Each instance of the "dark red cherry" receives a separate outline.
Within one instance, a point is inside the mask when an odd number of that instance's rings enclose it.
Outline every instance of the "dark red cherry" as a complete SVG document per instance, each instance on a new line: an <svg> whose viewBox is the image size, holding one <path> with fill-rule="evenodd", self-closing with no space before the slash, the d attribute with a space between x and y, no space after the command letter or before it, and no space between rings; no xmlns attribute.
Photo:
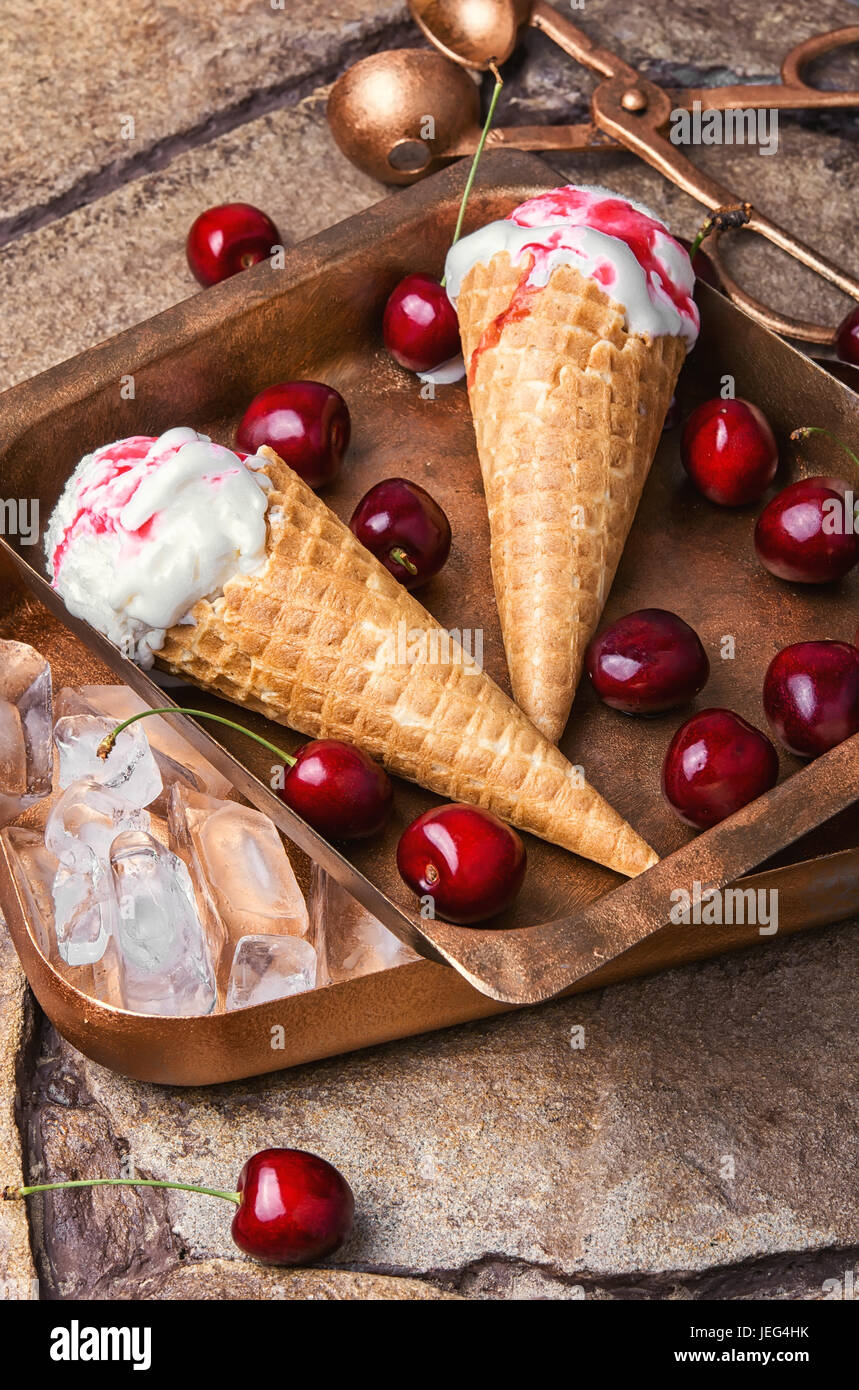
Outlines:
<svg viewBox="0 0 859 1390"><path fill-rule="evenodd" d="M197 217L188 234L186 245L187 260L192 273L202 286L209 287L267 258L274 246L282 244L278 230L270 217L259 209L247 203L235 202L209 208Z"/></svg>
<svg viewBox="0 0 859 1390"><path fill-rule="evenodd" d="M284 787L277 792L282 800L325 838L337 840L364 839L376 833L387 823L393 807L393 787L384 769L359 748L340 740L314 740L302 746L296 755L295 763L285 771Z"/></svg>
<svg viewBox="0 0 859 1390"><path fill-rule="evenodd" d="M448 559L451 543L451 528L446 514L430 494L418 485L403 478L393 478L378 483L368 491L358 504L349 523L354 534L408 590L418 587L438 573Z"/></svg>
<svg viewBox="0 0 859 1390"><path fill-rule="evenodd" d="M314 489L331 482L338 474L350 439L351 429L349 410L342 396L332 387L315 381L299 380L270 385L253 398L236 431L237 448L254 455L263 445L268 445Z"/></svg>
<svg viewBox="0 0 859 1390"><path fill-rule="evenodd" d="M803 758L815 758L859 731L859 649L845 642L824 640L793 644L779 652L770 664L765 677L763 693L764 709L772 731L789 751Z"/></svg>
<svg viewBox="0 0 859 1390"><path fill-rule="evenodd" d="M777 780L778 760L775 748L763 733L730 710L713 708L696 713L677 730L668 748L663 765L662 790L668 803L680 818L688 824L702 829L711 827L772 788Z"/></svg>
<svg viewBox="0 0 859 1390"><path fill-rule="evenodd" d="M459 326L455 310L441 284L429 275L417 273L409 275L398 284L387 301L383 319L383 340L388 351L400 365L416 372L431 371L460 352Z"/></svg>
<svg viewBox="0 0 859 1390"><path fill-rule="evenodd" d="M439 917L464 925L476 923L499 913L509 906L522 886L526 867L526 853L522 840L514 830L488 811L471 805L448 804L426 812L409 825L400 839L397 851L397 867L406 884L419 896L432 898L435 912Z"/></svg>
<svg viewBox="0 0 859 1390"><path fill-rule="evenodd" d="M716 398L705 402L694 410L686 421L681 441L681 455L684 466L694 484L705 497L720 505L734 507L757 501L774 479L778 465L778 453L775 439L766 417L757 407L744 400Z"/></svg>
<svg viewBox="0 0 859 1390"><path fill-rule="evenodd" d="M840 324L837 331L836 346L837 355L842 361L859 366L859 305L855 305Z"/></svg>
<svg viewBox="0 0 859 1390"><path fill-rule="evenodd" d="M340 1172L324 1159L300 1150L285 1148L272 1148L254 1154L243 1167L237 1185L240 1202L231 1226L232 1239L239 1248L257 1260L268 1264L299 1265L318 1261L338 1249L349 1234L354 1216L354 1198L351 1188Z"/></svg>
<svg viewBox="0 0 859 1390"><path fill-rule="evenodd" d="M852 493L843 478L813 477L799 480L780 491L766 506L757 521L754 536L755 549L762 564L777 577L799 583L818 584L841 580L859 561L859 536L851 505Z"/></svg>
<svg viewBox="0 0 859 1390"><path fill-rule="evenodd" d="M698 634L682 618L666 610L651 608L637 611L620 618L593 640L586 653L586 669L597 693L606 705L628 714L655 714L672 708L689 700L703 688L709 676L709 661Z"/></svg>

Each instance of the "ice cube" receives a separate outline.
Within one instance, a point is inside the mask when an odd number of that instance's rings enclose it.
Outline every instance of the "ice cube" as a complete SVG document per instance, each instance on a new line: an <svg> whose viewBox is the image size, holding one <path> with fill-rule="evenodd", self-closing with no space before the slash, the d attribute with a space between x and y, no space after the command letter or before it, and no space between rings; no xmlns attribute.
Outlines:
<svg viewBox="0 0 859 1390"><path fill-rule="evenodd" d="M217 1001L214 970L198 912L189 873L182 861L145 832L123 832L114 840L109 857L118 906L117 929L120 985L124 1007L137 1012L171 1016L209 1014Z"/></svg>
<svg viewBox="0 0 859 1390"><path fill-rule="evenodd" d="M155 813L166 816L169 792L174 782L179 781L191 789L217 797L227 797L231 783L160 715L148 717L145 723L145 731L162 778L164 791L150 805ZM130 687L123 685L82 686L79 691L65 686L55 698L55 711L58 717L86 713L108 716L118 723L147 708L146 704Z"/></svg>
<svg viewBox="0 0 859 1390"><path fill-rule="evenodd" d="M228 1011L244 1008L301 993L315 988L317 973L317 955L310 943L297 936L249 935L241 938L237 945L227 990L226 1007Z"/></svg>
<svg viewBox="0 0 859 1390"><path fill-rule="evenodd" d="M49 665L37 651L22 642L0 640L0 825L7 824L41 798L49 794L52 786L53 762L50 734L52 715L51 675Z"/></svg>
<svg viewBox="0 0 859 1390"><path fill-rule="evenodd" d="M116 957L114 941L109 938L103 955L94 964L70 965L60 954L54 923L53 889L59 866L55 857L47 850L39 833L26 828L12 827L2 832L9 852L9 860L31 931L42 954L71 985L94 998L116 1006L122 1006L116 983Z"/></svg>
<svg viewBox="0 0 859 1390"><path fill-rule="evenodd" d="M54 728L54 738L60 757L59 783L62 789L83 778L91 777L114 790L135 807L145 807L162 792L162 781L144 730L140 723L132 725L119 735L106 759L100 758L97 751L104 738L116 727L116 721L108 717L89 715L73 715L60 718Z"/></svg>
<svg viewBox="0 0 859 1390"><path fill-rule="evenodd" d="M311 879L311 934L319 954L321 975L327 982L334 983L398 966L421 958L395 936L320 866L314 864Z"/></svg>
<svg viewBox="0 0 859 1390"><path fill-rule="evenodd" d="M0 786L3 794L18 796L26 792L27 785L26 748L23 729L19 712L16 706L5 700L0 700Z"/></svg>
<svg viewBox="0 0 859 1390"><path fill-rule="evenodd" d="M45 827L45 842L48 849L68 867L88 870L92 854L106 867L111 845L117 834L127 830L150 830L150 816L146 810L138 810L110 787L88 777L71 784L53 805Z"/></svg>
<svg viewBox="0 0 859 1390"><path fill-rule="evenodd" d="M3 831L3 837L10 851L10 862L17 886L31 925L32 933L43 955L50 960L56 959L57 953L53 929L52 888L58 865L57 858L45 847L42 835L28 828L13 827Z"/></svg>
<svg viewBox="0 0 859 1390"><path fill-rule="evenodd" d="M171 793L170 822L173 848L187 858L200 893L208 889L232 943L247 935L281 935L306 936L309 926L307 907L285 848L274 823L261 812L232 801L219 800L176 786Z"/></svg>
<svg viewBox="0 0 859 1390"><path fill-rule="evenodd" d="M93 964L102 958L115 928L116 904L109 870L100 864L93 853L89 850L89 862L86 867L78 860L78 866L73 868L61 863L58 867L52 888L54 912L54 926L60 955L71 966Z"/></svg>

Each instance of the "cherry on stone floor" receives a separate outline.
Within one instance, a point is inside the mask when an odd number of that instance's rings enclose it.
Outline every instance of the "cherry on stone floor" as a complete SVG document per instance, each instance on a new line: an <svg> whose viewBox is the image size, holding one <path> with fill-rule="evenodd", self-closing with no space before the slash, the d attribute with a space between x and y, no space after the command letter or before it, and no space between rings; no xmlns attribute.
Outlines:
<svg viewBox="0 0 859 1390"><path fill-rule="evenodd" d="M268 215L252 205L240 201L211 207L200 214L191 226L186 243L186 254L189 267L201 286L210 287L266 259L274 246L282 244L278 229Z"/></svg>
<svg viewBox="0 0 859 1390"><path fill-rule="evenodd" d="M301 1150L285 1148L270 1148L253 1155L243 1167L236 1186L241 1200L231 1225L232 1238L239 1248L261 1262L279 1265L300 1265L317 1261L334 1252L343 1243L350 1231L354 1214L354 1198L351 1188L340 1172L324 1159Z"/></svg>
<svg viewBox="0 0 859 1390"><path fill-rule="evenodd" d="M241 1170L235 1191L164 1179L112 1178L78 1179L2 1189L2 1200L24 1199L40 1193L99 1187L174 1189L227 1200L236 1207L230 1231L235 1244L244 1252L262 1263L289 1266L306 1265L330 1255L342 1245L351 1230L354 1213L354 1195L344 1176L326 1160L305 1151L287 1148L270 1148L253 1154Z"/></svg>

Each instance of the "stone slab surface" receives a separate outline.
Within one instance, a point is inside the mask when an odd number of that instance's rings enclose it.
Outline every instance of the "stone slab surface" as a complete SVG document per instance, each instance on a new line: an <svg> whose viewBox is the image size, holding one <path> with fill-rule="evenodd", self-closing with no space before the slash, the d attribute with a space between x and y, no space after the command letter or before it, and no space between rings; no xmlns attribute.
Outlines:
<svg viewBox="0 0 859 1390"><path fill-rule="evenodd" d="M859 1067L855 1045L855 983L859 973L859 934L853 924L511 1016L220 1088L179 1091L129 1082L90 1062L46 1033L33 1096L26 1107L28 1150L39 1174L120 1174L176 1178L229 1188L250 1151L274 1144L312 1149L338 1164L354 1187L358 1216L354 1236L333 1262L339 1268L421 1277L471 1297L711 1297L718 1286L740 1297L822 1297L823 1281L855 1265L859 1249L855 1156ZM101 1297L106 1289L157 1285L177 1265L231 1260L230 1211L214 1199L144 1190L57 1194L46 1199L38 1244L42 1284L57 1297ZM572 1029L584 1029L584 1048L571 1048Z"/></svg>
<svg viewBox="0 0 859 1390"><path fill-rule="evenodd" d="M28 999L4 937L0 1034L0 1152L4 1182L20 1180L20 1129L29 1179L135 1172L229 1186L250 1151L270 1143L311 1147L339 1164L355 1188L360 1217L353 1238L331 1267L299 1274L260 1270L238 1257L229 1239L229 1210L212 1200L148 1191L55 1195L24 1206L0 1204L0 1279L14 1297L32 1296L31 1242L44 1298L70 1298L536 1298L817 1299L859 1261L859 1203L855 1178L857 1070L855 989L859 963L856 926L845 926L596 994L230 1087L188 1092L139 1085L110 1074L67 1047L41 1018L28 1042ZM0 29L8 105L0 140L0 298L0 386L22 379L196 291L184 261L184 233L203 206L239 197L267 208L289 244L373 203L387 191L352 168L332 145L323 114L328 86L343 66L375 48L418 41L395 0L287 0L284 10L247 0L217 6L70 2L61 9L9 0ZM810 32L857 21L858 6L835 0L733 4L729 25L717 3L590 2L572 18L665 84L773 79L782 52ZM696 161L836 260L855 263L856 121L847 116L782 121L778 155L696 148ZM533 32L506 71L505 120L579 119L591 81ZM560 174L642 197L680 233L694 234L701 209L634 159L622 156L555 159ZM780 307L835 323L841 301L768 250L739 240L731 253L759 294ZM135 141L120 140L119 115L135 115ZM585 1050L570 1048L571 1029L584 1026ZM832 70L846 86L851 66L844 59Z"/></svg>
<svg viewBox="0 0 859 1390"><path fill-rule="evenodd" d="M396 0L230 0L214 6L206 0L183 0L178 5L155 0L129 5L122 0L71 0L58 7L44 0L6 0L0 32L0 61L4 74L4 119L0 136L0 228L16 233L46 215L104 194L117 182L163 165L190 142L201 142L266 110L290 104L308 88L335 77L348 62L375 47L403 41L407 8Z"/></svg>
<svg viewBox="0 0 859 1390"><path fill-rule="evenodd" d="M0 921L0 1102L0 1189L9 1186L20 1186L24 1181L22 1165L22 1144L19 1126L19 1079L26 1090L29 1082L29 1059L33 1005L12 944ZM23 1203L1 1201L0 1206L0 1299L28 1300L38 1295L35 1267L32 1261L27 1211Z"/></svg>

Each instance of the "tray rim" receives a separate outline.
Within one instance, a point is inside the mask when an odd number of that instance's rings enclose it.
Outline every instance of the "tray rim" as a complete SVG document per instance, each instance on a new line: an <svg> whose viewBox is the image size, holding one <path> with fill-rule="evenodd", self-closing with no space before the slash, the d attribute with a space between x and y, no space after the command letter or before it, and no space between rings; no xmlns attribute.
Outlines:
<svg viewBox="0 0 859 1390"><path fill-rule="evenodd" d="M466 178L462 162L380 202L291 249L284 270L263 265L192 297L0 394L0 429L10 449L38 422L116 382L117 369L133 373L163 354L164 330L169 329L170 352L177 355L203 336L317 276L327 263L354 240L356 226L375 221L378 239L421 218L443 192L455 193ZM505 988L481 975L476 952L467 964L457 946L465 930L437 922L421 925L284 805L274 794L197 723L180 714L168 716L183 735L230 778L231 783L403 940L430 959L449 963L475 987L493 998L512 1003L531 1003L563 991L556 980L528 989ZM0 550L43 604L118 676L149 702L172 703L167 694L89 625L72 618L50 586L17 550L0 537ZM557 178L549 165L531 154L491 151L481 167L480 183L514 181L537 187L550 186ZM573 916L504 932L481 929L481 939L537 932L544 926L574 934L582 928L588 909ZM696 846L732 841L731 832L750 825L742 812L689 843ZM594 900L601 905L621 894L637 900L641 894L628 892L659 870L660 866ZM604 912L590 913L598 932L592 942L592 969L603 959L606 943L598 924ZM806 366L851 398L853 393L806 357ZM849 748L859 776L859 735L840 748ZM660 862L667 865L689 850L686 846ZM809 771L805 768L780 784L782 789ZM786 848L799 835L784 840L774 848ZM759 863L776 850L770 848L753 862ZM767 803L781 788L760 799ZM623 911L621 900L610 910ZM838 812L837 806L819 820ZM491 965L491 952L483 954Z"/></svg>
<svg viewBox="0 0 859 1390"><path fill-rule="evenodd" d="M10 858L7 826L0 830L0 888L9 932L27 979L42 1009L61 1035L100 1064L147 1083L188 1086L219 1084L256 1076L439 1029L519 1011L532 1006L499 1001L482 993L451 968L425 959L230 1013L174 1017L140 1014L97 1001L76 988L55 969L36 941ZM810 913L779 927L782 938L847 920L859 907L859 846L740 879L747 888L770 889L790 874L800 880L808 869L815 869L806 890ZM745 924L734 927L727 940L712 948L699 937L691 950L668 963L652 962L639 969L624 952L561 992L559 999L761 945L761 938ZM361 1036L295 1047L285 1056L274 1059L261 1041L276 1027L305 1039L305 1031L289 1027L297 1021L305 1023L329 1003L337 1015L357 1009L362 1026ZM829 908L812 906L824 878L837 881L841 870L849 874L844 916L832 918ZM371 1035L363 1031L372 1018Z"/></svg>

